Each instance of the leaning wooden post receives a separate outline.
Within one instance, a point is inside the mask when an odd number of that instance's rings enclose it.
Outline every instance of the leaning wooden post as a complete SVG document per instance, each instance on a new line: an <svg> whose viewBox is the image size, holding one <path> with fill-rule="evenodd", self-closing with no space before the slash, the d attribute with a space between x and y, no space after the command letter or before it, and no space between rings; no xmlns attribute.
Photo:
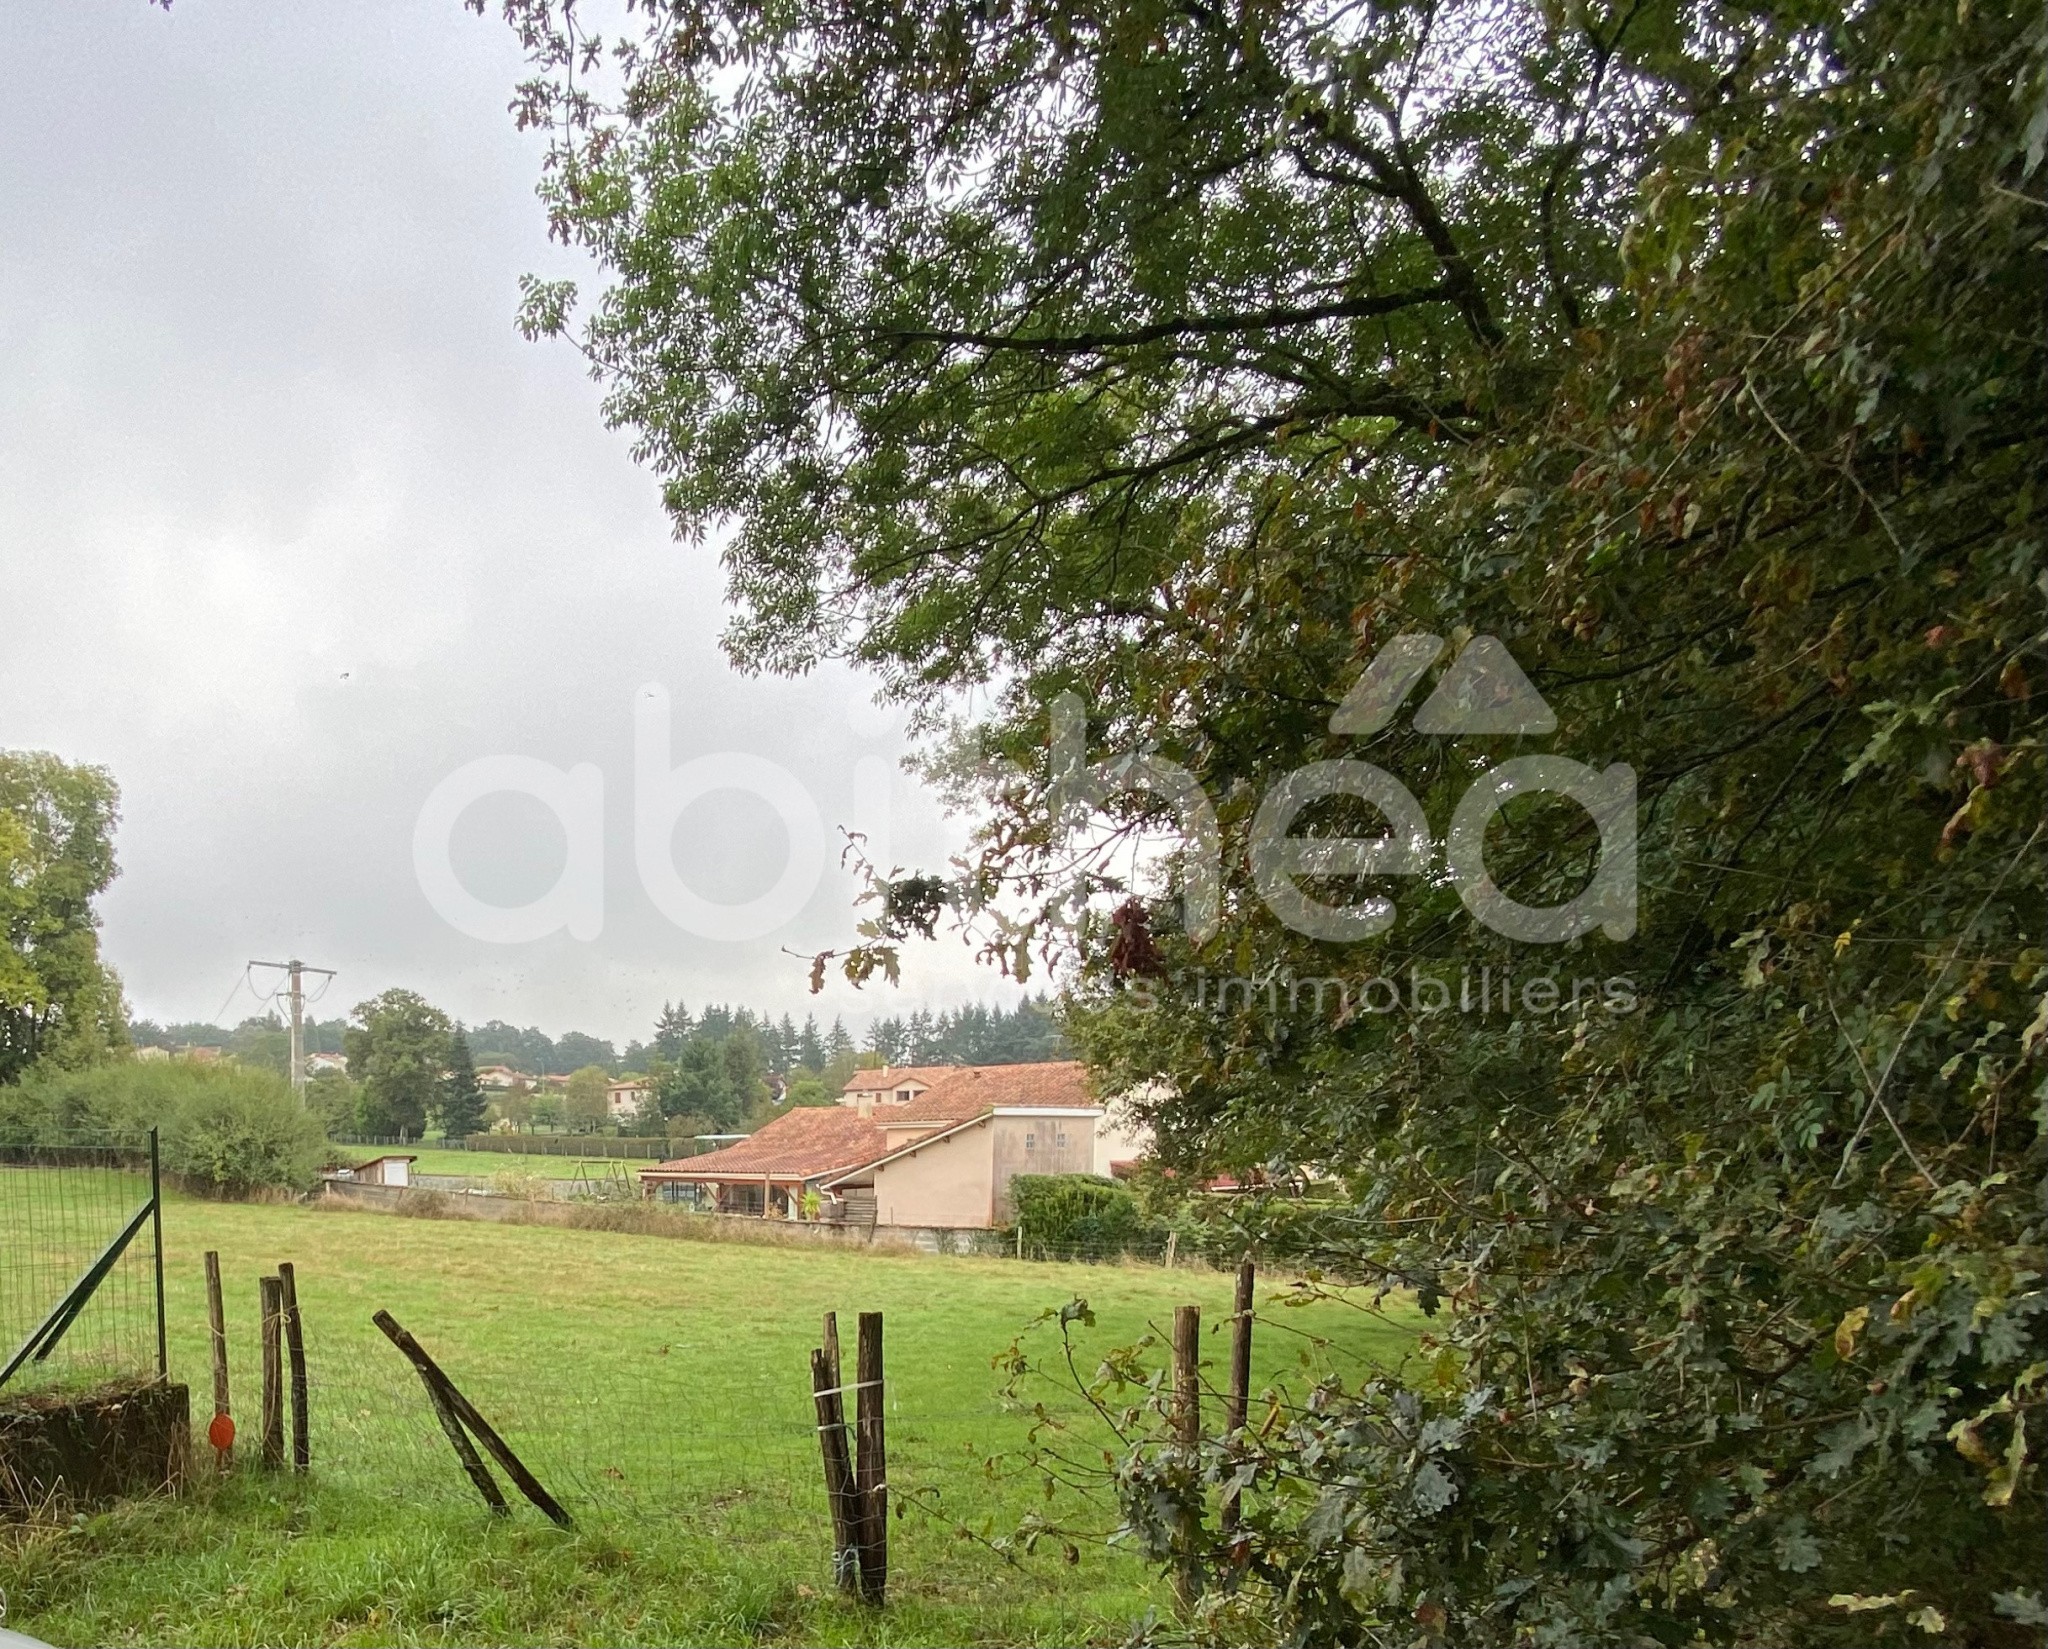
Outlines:
<svg viewBox="0 0 2048 1649"><path fill-rule="evenodd" d="M302 1322L296 1290L294 1266L289 1262L281 1262L277 1268L280 1281L283 1327L288 1363L291 1406L291 1452L294 1471L303 1474L309 1469L310 1458L307 1373Z"/></svg>
<svg viewBox="0 0 2048 1649"><path fill-rule="evenodd" d="M1248 1413L1255 1284L1255 1263L1247 1257L1237 1272L1229 1384L1226 1402L1225 1430L1234 1447L1240 1445ZM1226 1486L1222 1500L1221 1525L1227 1535L1238 1527L1240 1490Z"/></svg>
<svg viewBox="0 0 2048 1649"><path fill-rule="evenodd" d="M814 1402L833 1541L833 1580L840 1590L852 1595L859 1586L858 1520L853 1477L837 1371L836 1347L815 1349L811 1355Z"/></svg>
<svg viewBox="0 0 2048 1649"><path fill-rule="evenodd" d="M1200 1441L1200 1395L1199 1391L1200 1315L1198 1306L1177 1306L1173 1324L1172 1410L1171 1421L1174 1438L1194 1479L1190 1493L1199 1496L1199 1476L1195 1473ZM1198 1500L1182 1512L1174 1581L1175 1597L1183 1609L1190 1608L1201 1591L1201 1570L1199 1558L1200 1512Z"/></svg>
<svg viewBox="0 0 2048 1649"><path fill-rule="evenodd" d="M509 1507L502 1492L480 1457L445 1394L420 1363L407 1352L421 1378L437 1420L464 1470L494 1516L509 1516ZM393 1332L397 1327L394 1321L388 1329L381 1320L378 1324L404 1352L407 1347L398 1341Z"/></svg>
<svg viewBox="0 0 2048 1649"><path fill-rule="evenodd" d="M497 1432L417 1342L384 1310L374 1313L373 1322L411 1362L457 1418L505 1471L523 1495L560 1527L572 1527L572 1517L538 1481Z"/></svg>
<svg viewBox="0 0 2048 1649"><path fill-rule="evenodd" d="M282 1284L277 1276L266 1276L260 1280L260 1321L262 1372L262 1395L260 1419L260 1440L261 1462L266 1470L281 1468L284 1455L283 1408L283 1379L281 1345L282 1309Z"/></svg>
<svg viewBox="0 0 2048 1649"><path fill-rule="evenodd" d="M888 1565L887 1484L884 1420L883 1314L862 1312L858 1320L857 1381L857 1449L856 1484L861 1534L859 1545L861 1593L866 1602L879 1605L885 1598Z"/></svg>
<svg viewBox="0 0 2048 1649"><path fill-rule="evenodd" d="M823 1314L821 1346L831 1378L830 1383L836 1389L841 1385L841 1354L836 1312L828 1311Z"/></svg>
<svg viewBox="0 0 2048 1649"><path fill-rule="evenodd" d="M224 1304L218 1251L206 1251L204 1263L211 1345L213 1408L216 1422L226 1420L226 1425L208 1428L209 1440L226 1439L215 1443L217 1469L224 1473L232 1464L232 1427Z"/></svg>

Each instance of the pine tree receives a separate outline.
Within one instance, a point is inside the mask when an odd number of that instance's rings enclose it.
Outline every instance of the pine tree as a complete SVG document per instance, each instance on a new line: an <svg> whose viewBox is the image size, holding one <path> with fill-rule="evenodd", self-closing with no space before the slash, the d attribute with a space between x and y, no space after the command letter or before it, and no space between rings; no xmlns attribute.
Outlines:
<svg viewBox="0 0 2048 1649"><path fill-rule="evenodd" d="M486 1100L478 1080L471 1050L464 1029L458 1025L450 1039L448 1049L448 1068L442 1077L435 1110L444 1138L459 1138L483 1129L486 1113Z"/></svg>
<svg viewBox="0 0 2048 1649"><path fill-rule="evenodd" d="M797 1041L797 1063L807 1069L821 1072L828 1056L814 1014L807 1014Z"/></svg>
<svg viewBox="0 0 2048 1649"><path fill-rule="evenodd" d="M692 1016L684 1003L678 1002L672 1005L665 1002L657 1021L653 1046L662 1057L672 1063L680 1058L684 1046L694 1031Z"/></svg>

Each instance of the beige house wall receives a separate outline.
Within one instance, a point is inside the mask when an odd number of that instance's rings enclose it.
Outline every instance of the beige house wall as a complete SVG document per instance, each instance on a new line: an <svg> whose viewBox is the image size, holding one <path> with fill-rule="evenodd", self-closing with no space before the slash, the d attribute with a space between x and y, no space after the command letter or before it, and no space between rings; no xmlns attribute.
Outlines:
<svg viewBox="0 0 2048 1649"><path fill-rule="evenodd" d="M1150 1155L1153 1145L1153 1133L1149 1126L1135 1119L1124 1101L1111 1102L1095 1126L1092 1171L1102 1177L1111 1178L1113 1163L1135 1161Z"/></svg>
<svg viewBox="0 0 2048 1649"><path fill-rule="evenodd" d="M856 1109L860 1116L872 1115L878 1103L886 1104L901 1103L919 1097L929 1090L930 1084L916 1079L907 1079L886 1090L863 1090L841 1093L837 1103Z"/></svg>
<svg viewBox="0 0 2048 1649"><path fill-rule="evenodd" d="M893 1152L952 1125L944 1122L928 1122L916 1124L898 1124L885 1121L882 1125L887 1150Z"/></svg>
<svg viewBox="0 0 2048 1649"><path fill-rule="evenodd" d="M878 1225L988 1228L993 1222L994 1193L989 1132L1000 1124L985 1119L872 1171Z"/></svg>
<svg viewBox="0 0 2048 1649"><path fill-rule="evenodd" d="M941 1131L903 1156L881 1164L849 1183L873 1183L877 1225L984 1230L1013 1218L1008 1192L1011 1181L1020 1174L1092 1173L1096 1159L1095 1116L1082 1111L1055 1114L987 1117L954 1131ZM911 1142L899 1135L890 1141L895 1149Z"/></svg>
<svg viewBox="0 0 2048 1649"><path fill-rule="evenodd" d="M993 1158L994 1224L1008 1224L1015 1214L1009 1198L1009 1183L1020 1174L1044 1175L1094 1172L1094 1116L1071 1112L1060 1116L996 1116Z"/></svg>

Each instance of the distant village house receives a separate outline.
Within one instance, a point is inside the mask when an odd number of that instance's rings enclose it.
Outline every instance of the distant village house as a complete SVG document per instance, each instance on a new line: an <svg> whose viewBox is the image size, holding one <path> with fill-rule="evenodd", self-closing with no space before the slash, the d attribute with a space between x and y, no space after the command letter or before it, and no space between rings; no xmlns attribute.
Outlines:
<svg viewBox="0 0 2048 1649"><path fill-rule="evenodd" d="M630 1121L639 1115L644 1107L653 1097L653 1088L645 1077L633 1076L609 1083L607 1090L607 1107L609 1116L616 1122Z"/></svg>
<svg viewBox="0 0 2048 1649"><path fill-rule="evenodd" d="M697 1156L664 1162L640 1173L645 1194L723 1212L793 1220L827 1220L872 1227L988 1229L1011 1221L1011 1184L1019 1175L1108 1174L1107 1164L1143 1149L1135 1134L1113 1125L1107 1154L1097 1140L1106 1110L1090 1091L1083 1065L1072 1061L993 1066L888 1068L854 1073L835 1107L796 1107L737 1144Z"/></svg>

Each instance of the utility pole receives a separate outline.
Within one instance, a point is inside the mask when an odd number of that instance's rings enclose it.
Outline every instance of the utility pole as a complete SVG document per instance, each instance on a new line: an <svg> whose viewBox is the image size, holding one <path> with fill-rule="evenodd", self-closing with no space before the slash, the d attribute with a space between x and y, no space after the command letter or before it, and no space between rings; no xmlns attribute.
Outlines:
<svg viewBox="0 0 2048 1649"><path fill-rule="evenodd" d="M290 1023L290 1081L294 1092L302 1094L306 1083L304 1037L304 1002L303 977L307 974L321 975L331 979L337 971L307 966L295 958L283 963L252 960L248 966L284 970L288 975L291 1012Z"/></svg>

